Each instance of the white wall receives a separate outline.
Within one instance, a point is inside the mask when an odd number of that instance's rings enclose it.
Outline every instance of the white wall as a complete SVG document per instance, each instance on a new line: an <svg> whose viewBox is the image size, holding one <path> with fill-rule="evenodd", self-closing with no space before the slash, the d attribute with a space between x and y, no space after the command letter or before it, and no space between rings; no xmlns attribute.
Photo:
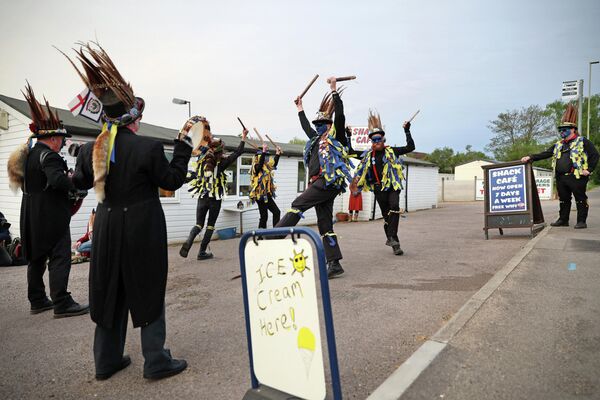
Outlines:
<svg viewBox="0 0 600 400"><path fill-rule="evenodd" d="M478 179L483 179L483 170L481 166L493 164L489 161L477 160L455 167L454 174L455 175L454 179L458 181L462 181L467 180L472 181L476 175Z"/></svg>
<svg viewBox="0 0 600 400"><path fill-rule="evenodd" d="M405 185L405 192L408 197L408 205L407 209L409 212L424 209L429 209L437 206L438 192L438 167L427 167L416 165L406 165L407 169L407 173L405 172L408 181ZM405 207L401 204L401 208Z"/></svg>
<svg viewBox="0 0 600 400"><path fill-rule="evenodd" d="M0 108L9 112L9 130L4 130L0 129L0 211L5 214L6 219L11 223L10 233L14 237L20 236L19 219L22 193L20 191L15 195L9 188L7 168L7 164L10 154L20 145L25 143L30 133L28 125L31 121L27 118L1 101L0 102Z"/></svg>

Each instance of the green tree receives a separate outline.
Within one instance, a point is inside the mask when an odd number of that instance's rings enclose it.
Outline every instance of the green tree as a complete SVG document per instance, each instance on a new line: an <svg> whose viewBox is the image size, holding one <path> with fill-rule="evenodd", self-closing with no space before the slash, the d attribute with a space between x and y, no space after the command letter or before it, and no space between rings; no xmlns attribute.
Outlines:
<svg viewBox="0 0 600 400"><path fill-rule="evenodd" d="M294 137L288 142L291 144L295 144L302 145L306 144L307 140L296 137Z"/></svg>
<svg viewBox="0 0 600 400"><path fill-rule="evenodd" d="M551 138L555 137L555 130L553 118L547 111L536 105L532 105L518 110L510 110L499 114L495 120L490 121L489 127L494 134L485 150L492 152L497 160L508 161L508 154L514 154L513 149L520 149L545 143Z"/></svg>
<svg viewBox="0 0 600 400"><path fill-rule="evenodd" d="M453 169L458 165L464 164L473 161L477 160L488 159L487 155L480 151L473 151L471 145L467 145L464 152L458 152L453 156L451 164Z"/></svg>
<svg viewBox="0 0 600 400"><path fill-rule="evenodd" d="M444 147L442 148L437 148L425 157L425 160L431 162L435 164L439 167L439 172L444 173L452 173L453 171L452 159L454 155L454 150L449 147Z"/></svg>

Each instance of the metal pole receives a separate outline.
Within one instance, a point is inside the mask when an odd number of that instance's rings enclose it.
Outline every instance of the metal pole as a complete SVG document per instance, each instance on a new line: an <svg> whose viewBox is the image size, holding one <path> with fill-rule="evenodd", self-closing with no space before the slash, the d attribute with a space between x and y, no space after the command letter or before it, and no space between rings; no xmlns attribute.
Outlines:
<svg viewBox="0 0 600 400"><path fill-rule="evenodd" d="M188 101L188 117L191 118L191 103L192 102Z"/></svg>
<svg viewBox="0 0 600 400"><path fill-rule="evenodd" d="M588 99L587 120L587 137L589 141L590 135L590 126L591 104L591 85L592 65L597 63L598 65L599 61L592 61L594 62L589 62L589 69L588 90Z"/></svg>
<svg viewBox="0 0 600 400"><path fill-rule="evenodd" d="M583 81L581 78L578 82L578 131L580 135L582 131L582 118L583 118L582 114L583 110L582 111L583 99Z"/></svg>

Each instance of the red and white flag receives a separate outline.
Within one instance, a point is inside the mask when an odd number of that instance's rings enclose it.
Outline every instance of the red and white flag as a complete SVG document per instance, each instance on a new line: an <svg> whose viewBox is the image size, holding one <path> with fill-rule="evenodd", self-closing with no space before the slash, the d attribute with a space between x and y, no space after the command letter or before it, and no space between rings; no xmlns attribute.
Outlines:
<svg viewBox="0 0 600 400"><path fill-rule="evenodd" d="M69 104L69 109L75 117L80 115L91 120L95 122L99 122L102 112L103 108L102 104L96 96L87 88L86 88L72 100Z"/></svg>

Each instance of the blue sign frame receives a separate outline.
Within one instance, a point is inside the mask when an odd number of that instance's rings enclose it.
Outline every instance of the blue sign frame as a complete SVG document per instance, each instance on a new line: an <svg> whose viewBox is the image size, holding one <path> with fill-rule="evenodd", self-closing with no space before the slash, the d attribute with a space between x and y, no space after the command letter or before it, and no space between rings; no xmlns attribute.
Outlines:
<svg viewBox="0 0 600 400"><path fill-rule="evenodd" d="M327 342L327 346L332 383L333 397L334 400L342 400L341 382L340 381L335 336L327 270L326 260L321 238L316 232L309 228L301 227L294 228L283 228L263 229L255 230L244 233L240 240L239 248L240 268L243 292L244 307L251 380L252 388L256 390L259 386L259 382L254 371L253 362L252 341L249 314L249 303L247 285L245 258L245 248L249 239L255 241L260 237L278 237L290 235L294 241L296 236L305 235L309 237L313 244L317 255L322 301L323 314L324 318Z"/></svg>

